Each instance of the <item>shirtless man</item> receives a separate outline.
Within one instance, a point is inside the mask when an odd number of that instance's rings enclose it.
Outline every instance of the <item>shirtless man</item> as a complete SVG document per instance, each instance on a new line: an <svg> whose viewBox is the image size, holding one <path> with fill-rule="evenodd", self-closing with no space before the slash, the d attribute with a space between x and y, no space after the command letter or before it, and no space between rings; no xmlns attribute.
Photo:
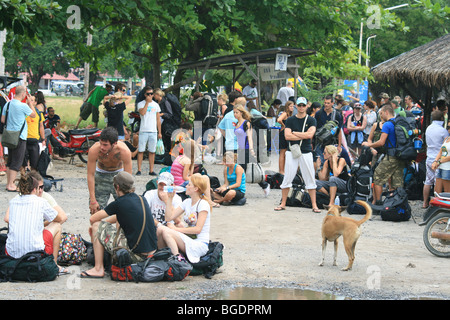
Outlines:
<svg viewBox="0 0 450 320"><path fill-rule="evenodd" d="M125 143L118 140L118 133L116 129L112 127L107 127L102 132L100 136L100 141L95 143L90 149L88 155L87 172L87 176L89 195L89 208L92 215L96 212L105 208L111 195L116 199L117 196L113 186L113 179L116 174L121 171L125 171L131 174L132 170L132 165L131 152Z"/></svg>

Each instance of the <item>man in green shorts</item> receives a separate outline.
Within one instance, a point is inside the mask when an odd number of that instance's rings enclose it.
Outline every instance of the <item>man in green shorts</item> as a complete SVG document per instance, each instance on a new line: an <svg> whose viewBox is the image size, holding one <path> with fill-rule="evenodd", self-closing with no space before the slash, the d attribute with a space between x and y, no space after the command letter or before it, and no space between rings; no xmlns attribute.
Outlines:
<svg viewBox="0 0 450 320"><path fill-rule="evenodd" d="M79 119L78 120L75 128L76 130L83 119L84 121L92 114L92 121L95 127L97 127L99 119L99 106L104 98L105 96L109 95L112 90L112 86L108 84L104 88L99 86L95 88L91 91L81 107Z"/></svg>
<svg viewBox="0 0 450 320"><path fill-rule="evenodd" d="M125 143L118 140L118 135L117 130L113 127L108 127L101 131L100 141L96 142L89 150L87 168L87 178L89 194L89 207L92 214L106 207L111 195L115 198L117 197L113 184L113 178L118 172L125 171L131 173L132 169L132 165L131 152Z"/></svg>
<svg viewBox="0 0 450 320"><path fill-rule="evenodd" d="M390 120L395 120L395 111L390 102L388 102L380 109L379 113L380 117L385 121L382 128L380 139L373 143L363 142L362 145L374 148L385 146L387 151L386 154L375 170L373 179L374 185L374 198L375 202L381 200L382 191L383 185L388 183L391 178L391 188L395 189L403 186L403 173L405 165L405 161L393 156L390 150L396 147L396 140L394 124Z"/></svg>

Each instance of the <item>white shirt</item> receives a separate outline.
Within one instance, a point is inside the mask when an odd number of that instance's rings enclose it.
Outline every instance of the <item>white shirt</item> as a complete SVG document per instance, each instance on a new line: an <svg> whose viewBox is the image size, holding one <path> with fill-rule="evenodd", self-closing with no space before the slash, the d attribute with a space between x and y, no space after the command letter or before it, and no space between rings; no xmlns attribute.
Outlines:
<svg viewBox="0 0 450 320"><path fill-rule="evenodd" d="M296 95L295 94L294 89L290 87L281 87L279 91L277 97L282 103L281 105L284 106L289 99L289 97Z"/></svg>
<svg viewBox="0 0 450 320"><path fill-rule="evenodd" d="M44 250L45 247L43 239L44 219L50 222L54 220L58 214L57 211L50 207L49 203L45 199L41 198L36 195L23 195L12 199L9 204L9 230L6 245L6 249L9 255L16 259L21 257L27 253L35 251Z"/></svg>
<svg viewBox="0 0 450 320"><path fill-rule="evenodd" d="M425 134L426 139L425 142L427 146L427 162L433 162L436 158L444 142L449 135L448 131L443 127L444 122L435 120L427 127Z"/></svg>
<svg viewBox="0 0 450 320"><path fill-rule="evenodd" d="M151 190L147 192L146 192L144 196L148 203L152 213L154 219L158 220L160 222L164 222L165 220L165 215L166 205L158 196L158 190L154 189L156 190ZM177 208L177 207L181 206L182 200L180 196L179 195L175 195L173 199L172 204L173 208Z"/></svg>
<svg viewBox="0 0 450 320"><path fill-rule="evenodd" d="M198 213L204 211L208 212L206 220L200 234L198 234L196 240L208 244L210 237L209 238L210 232L210 207L209 203L205 200L200 199L200 200L192 206L192 200L193 199L189 198L184 200L180 206L184 211L184 220L188 226L195 226L197 222Z"/></svg>
<svg viewBox="0 0 450 320"><path fill-rule="evenodd" d="M245 97L250 99L257 98L258 96L257 88L256 85L253 89L251 86L248 85L243 89L242 93ZM254 102L255 106L257 106L258 102L256 99ZM248 104L248 101L247 102Z"/></svg>
<svg viewBox="0 0 450 320"><path fill-rule="evenodd" d="M140 132L157 132L157 113L161 112L161 110L159 104L154 101L153 101L148 104L147 109L147 110L144 116L141 115L140 130ZM138 110L144 108L146 104L146 100L142 100L144 101L139 102L137 106L138 106Z"/></svg>

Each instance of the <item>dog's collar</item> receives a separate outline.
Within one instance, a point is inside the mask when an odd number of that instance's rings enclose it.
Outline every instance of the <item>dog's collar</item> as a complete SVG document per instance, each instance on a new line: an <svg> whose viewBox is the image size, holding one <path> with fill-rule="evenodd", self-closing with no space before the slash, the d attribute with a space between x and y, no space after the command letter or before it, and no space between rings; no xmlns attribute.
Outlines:
<svg viewBox="0 0 450 320"><path fill-rule="evenodd" d="M331 213L327 214L329 216L336 216L333 214L329 214Z"/></svg>

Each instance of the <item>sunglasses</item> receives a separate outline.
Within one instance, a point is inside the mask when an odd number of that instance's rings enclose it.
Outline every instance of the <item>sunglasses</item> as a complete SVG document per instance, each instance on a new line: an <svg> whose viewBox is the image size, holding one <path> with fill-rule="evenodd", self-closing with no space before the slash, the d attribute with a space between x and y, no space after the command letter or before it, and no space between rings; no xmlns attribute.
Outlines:
<svg viewBox="0 0 450 320"><path fill-rule="evenodd" d="M153 92L148 92L144 94L147 96L152 95L155 93Z"/></svg>
<svg viewBox="0 0 450 320"><path fill-rule="evenodd" d="M38 185L39 190L43 190L44 189L44 185L40 185L39 187Z"/></svg>
<svg viewBox="0 0 450 320"><path fill-rule="evenodd" d="M296 106L302 107L306 107L307 106L303 104L300 104Z"/></svg>
<svg viewBox="0 0 450 320"><path fill-rule="evenodd" d="M126 92L126 89L123 89L120 91L125 92Z"/></svg>

